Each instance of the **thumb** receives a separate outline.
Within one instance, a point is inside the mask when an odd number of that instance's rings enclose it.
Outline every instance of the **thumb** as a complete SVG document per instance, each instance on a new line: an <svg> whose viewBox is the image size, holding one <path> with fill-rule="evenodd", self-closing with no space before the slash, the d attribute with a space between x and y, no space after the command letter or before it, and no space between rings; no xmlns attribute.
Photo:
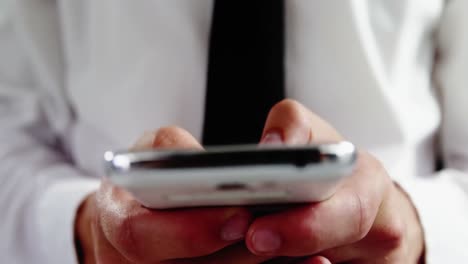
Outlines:
<svg viewBox="0 0 468 264"><path fill-rule="evenodd" d="M343 140L343 138L332 126L298 102L290 99L286 99L273 106L269 113L263 132L261 143L279 143L278 140L289 145L297 145L324 142L334 142Z"/></svg>
<svg viewBox="0 0 468 264"><path fill-rule="evenodd" d="M179 127L173 126L163 127L155 131L147 132L142 135L137 141L131 149L132 150L164 149L202 149L202 147L198 141L187 131Z"/></svg>

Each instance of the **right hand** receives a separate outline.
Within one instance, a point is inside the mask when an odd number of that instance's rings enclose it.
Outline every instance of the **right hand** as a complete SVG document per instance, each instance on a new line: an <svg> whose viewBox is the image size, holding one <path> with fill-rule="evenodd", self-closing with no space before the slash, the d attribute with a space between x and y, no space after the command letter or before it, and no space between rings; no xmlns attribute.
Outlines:
<svg viewBox="0 0 468 264"><path fill-rule="evenodd" d="M168 263L172 264L187 263L260 263L268 259L268 257L255 256L248 251L242 241L252 220L252 216L246 208L236 207L202 208L175 210L152 210L142 206L127 192L104 179L99 190L86 199L78 212L76 224L76 234L82 253L81 259L86 263ZM156 133L148 133L138 141L134 149L163 148L203 148L188 132L179 128L170 127L161 129Z"/></svg>

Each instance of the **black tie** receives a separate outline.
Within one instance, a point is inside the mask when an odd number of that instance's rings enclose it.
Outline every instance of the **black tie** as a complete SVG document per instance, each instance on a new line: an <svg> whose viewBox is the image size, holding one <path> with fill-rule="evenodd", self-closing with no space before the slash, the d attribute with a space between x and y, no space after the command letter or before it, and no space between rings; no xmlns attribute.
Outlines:
<svg viewBox="0 0 468 264"><path fill-rule="evenodd" d="M208 72L203 139L203 145L221 145L255 143L259 141L268 112L273 105L284 98L284 5L283 0L251 0L247 1L231 0L215 0L211 33Z"/></svg>

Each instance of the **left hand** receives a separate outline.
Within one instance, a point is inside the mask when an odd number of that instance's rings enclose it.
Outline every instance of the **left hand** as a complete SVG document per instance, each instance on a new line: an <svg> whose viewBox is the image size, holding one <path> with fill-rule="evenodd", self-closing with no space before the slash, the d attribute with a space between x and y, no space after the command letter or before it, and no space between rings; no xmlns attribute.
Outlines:
<svg viewBox="0 0 468 264"><path fill-rule="evenodd" d="M423 232L416 211L407 195L394 184L383 167L376 158L364 151L360 151L356 169L353 174L345 180L334 195L325 201L258 218L251 224L246 239L247 246L252 253L263 256L322 256L334 263L417 263L422 255L424 245ZM302 144L339 141L343 138L327 123L293 100L285 100L274 106L265 125L264 138L266 142L279 138L286 144ZM315 258L306 263L317 263Z"/></svg>

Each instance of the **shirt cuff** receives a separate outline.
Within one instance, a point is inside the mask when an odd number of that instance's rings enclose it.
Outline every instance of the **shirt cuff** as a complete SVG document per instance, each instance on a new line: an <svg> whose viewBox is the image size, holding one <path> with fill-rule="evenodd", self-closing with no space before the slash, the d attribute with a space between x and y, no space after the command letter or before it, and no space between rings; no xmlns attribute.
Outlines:
<svg viewBox="0 0 468 264"><path fill-rule="evenodd" d="M77 258L74 239L74 229L76 213L81 203L85 198L88 195L99 188L100 180L87 177L85 177L74 170L70 168L60 172L64 176L55 179L53 183L49 185L41 197L38 203L37 213L38 229L41 243L38 244L47 257L49 263L77 263Z"/></svg>
<svg viewBox="0 0 468 264"><path fill-rule="evenodd" d="M463 187L458 184L457 177L468 177L468 176L453 170L444 170L430 177L405 180L400 180L396 182L407 192L418 212L424 232L425 240L425 245L426 263L465 263L468 259L468 252L465 247L468 245L468 231L465 227L468 222L468 194L464 192Z"/></svg>

